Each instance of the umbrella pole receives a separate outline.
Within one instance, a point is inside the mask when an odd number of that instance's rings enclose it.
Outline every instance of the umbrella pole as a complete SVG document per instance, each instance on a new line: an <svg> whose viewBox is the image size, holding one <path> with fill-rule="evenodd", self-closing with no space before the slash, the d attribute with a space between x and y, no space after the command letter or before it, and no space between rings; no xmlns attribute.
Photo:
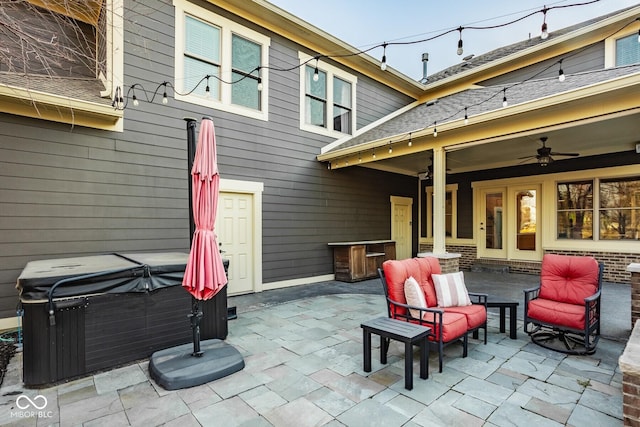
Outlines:
<svg viewBox="0 0 640 427"><path fill-rule="evenodd" d="M192 190L191 170L193 165L196 148L196 144L195 130L197 123L196 119L190 118L183 118L186 122L187 134L187 147L188 163L187 172L189 203L189 240L191 243L195 229L195 225L193 217ZM201 307L201 301L192 296L192 310L189 316L191 323L193 342L193 351L192 356L201 357L203 353L200 348L200 324L203 314Z"/></svg>

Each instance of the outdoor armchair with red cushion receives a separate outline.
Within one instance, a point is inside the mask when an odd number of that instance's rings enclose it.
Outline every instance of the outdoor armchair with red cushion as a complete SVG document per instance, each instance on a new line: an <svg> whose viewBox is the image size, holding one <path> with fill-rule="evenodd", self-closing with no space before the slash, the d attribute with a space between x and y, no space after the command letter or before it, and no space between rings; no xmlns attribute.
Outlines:
<svg viewBox="0 0 640 427"><path fill-rule="evenodd" d="M531 336L532 341L543 347L571 354L591 354L595 352L600 333L600 301L603 270L604 266L591 257L585 256L573 256L546 254L543 259L539 287L525 290L524 319L524 331Z"/></svg>
<svg viewBox="0 0 640 427"><path fill-rule="evenodd" d="M462 339L463 345L463 357L467 356L468 333L484 328L484 342L487 343L486 314L486 294L468 293L473 305L454 307L438 307L437 297L432 275L441 273L438 259L434 257L424 257L401 260L386 260L378 271L383 287L387 302L388 314L390 318L418 323L431 328L430 341L437 345L439 356L439 372L442 372L444 346ZM423 290L427 307L408 306L404 290L405 282L409 277L413 277ZM414 314L419 313L416 317L408 310L414 310Z"/></svg>

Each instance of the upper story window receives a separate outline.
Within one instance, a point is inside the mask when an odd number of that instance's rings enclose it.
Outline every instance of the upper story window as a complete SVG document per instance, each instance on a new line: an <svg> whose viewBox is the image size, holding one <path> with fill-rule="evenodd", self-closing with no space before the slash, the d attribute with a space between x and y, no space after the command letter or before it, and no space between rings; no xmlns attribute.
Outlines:
<svg viewBox="0 0 640 427"><path fill-rule="evenodd" d="M636 34L631 34L631 35L617 39L615 43L615 66L622 66L640 63L640 41L638 40L639 36Z"/></svg>
<svg viewBox="0 0 640 427"><path fill-rule="evenodd" d="M175 63L176 83L176 99L268 121L268 103L262 100L268 99L268 76L267 61L270 42L268 37L205 9L183 0L173 0L176 11L176 45ZM212 76L203 80L206 75Z"/></svg>
<svg viewBox="0 0 640 427"><path fill-rule="evenodd" d="M300 52L299 57L302 64L306 64L301 69L301 129L334 137L339 138L352 133L355 128L355 98L357 78L329 64L318 61Z"/></svg>
<svg viewBox="0 0 640 427"><path fill-rule="evenodd" d="M605 39L605 68L636 64L640 63L640 42L638 33L640 29L640 23L634 23L626 28L621 32L611 37Z"/></svg>

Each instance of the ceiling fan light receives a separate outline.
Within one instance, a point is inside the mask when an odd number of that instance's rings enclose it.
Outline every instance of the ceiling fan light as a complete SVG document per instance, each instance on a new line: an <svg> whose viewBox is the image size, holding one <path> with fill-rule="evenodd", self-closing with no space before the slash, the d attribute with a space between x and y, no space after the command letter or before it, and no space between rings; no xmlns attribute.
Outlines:
<svg viewBox="0 0 640 427"><path fill-rule="evenodd" d="M538 158L538 162L541 167L545 167L548 166L551 160L551 158L547 156L541 156Z"/></svg>

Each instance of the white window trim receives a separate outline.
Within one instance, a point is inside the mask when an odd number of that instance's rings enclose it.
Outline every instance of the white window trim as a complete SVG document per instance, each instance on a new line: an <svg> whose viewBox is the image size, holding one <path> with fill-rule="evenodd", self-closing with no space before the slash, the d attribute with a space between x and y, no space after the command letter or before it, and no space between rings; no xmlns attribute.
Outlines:
<svg viewBox="0 0 640 427"><path fill-rule="evenodd" d="M616 41L620 39L634 34L637 35L640 28L640 23L636 22L631 25L624 30L611 37L607 38L604 42L605 46L605 68L612 68L616 66L615 62L616 58Z"/></svg>
<svg viewBox="0 0 640 427"><path fill-rule="evenodd" d="M175 87L178 92L185 93L193 89L184 87L185 14L188 14L220 28L221 40L221 62L220 75L222 80L228 82L232 81L231 52L231 42L233 33L257 43L261 46L261 65L260 75L262 84L261 99L261 110L256 110L231 103L231 85L227 83L220 83L220 100L206 98L195 94L185 95L174 94L176 100L187 102L261 120L268 121L268 102L269 84L268 61L270 38L201 7L184 0L174 0L173 4L175 8ZM218 84L215 78L210 84Z"/></svg>
<svg viewBox="0 0 640 427"><path fill-rule="evenodd" d="M425 187L426 206L427 236L426 238L430 243L433 239L433 219L430 220L430 214L432 211L434 189L432 185ZM447 184L445 191L452 193L452 225L451 236L446 238L446 240L457 239L457 198L458 184Z"/></svg>
<svg viewBox="0 0 640 427"><path fill-rule="evenodd" d="M300 51L298 54L301 65L299 69L300 83L300 129L306 131L336 138L342 138L346 135L354 135L356 131L356 91L357 77L346 72L321 60L317 60L317 68L327 74L327 108L331 108L327 112L327 123L332 123L332 110L334 105L333 98L333 80L335 76L351 84L351 133L347 134L324 127L307 124L305 118L306 92L305 81L307 64L312 67L316 67L316 61L313 56L308 55Z"/></svg>

